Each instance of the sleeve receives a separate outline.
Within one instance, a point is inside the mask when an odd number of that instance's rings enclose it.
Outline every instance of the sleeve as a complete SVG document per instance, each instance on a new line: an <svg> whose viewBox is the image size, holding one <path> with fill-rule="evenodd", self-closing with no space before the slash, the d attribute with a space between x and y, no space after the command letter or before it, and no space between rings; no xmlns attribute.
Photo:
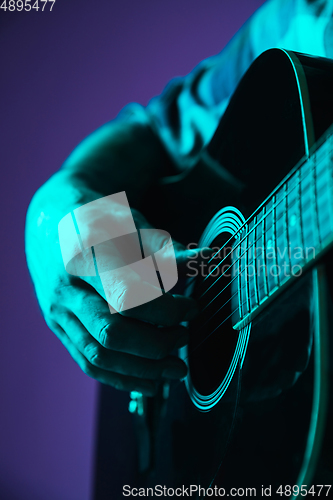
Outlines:
<svg viewBox="0 0 333 500"><path fill-rule="evenodd" d="M333 0L269 0L246 22L221 53L202 61L189 75L173 79L166 87L162 94L152 99L145 108L133 103L125 108L124 113L149 122L179 170L189 168L196 163L202 149L210 140L218 124L239 81L255 58L269 48L278 47L325 57L333 57Z"/></svg>

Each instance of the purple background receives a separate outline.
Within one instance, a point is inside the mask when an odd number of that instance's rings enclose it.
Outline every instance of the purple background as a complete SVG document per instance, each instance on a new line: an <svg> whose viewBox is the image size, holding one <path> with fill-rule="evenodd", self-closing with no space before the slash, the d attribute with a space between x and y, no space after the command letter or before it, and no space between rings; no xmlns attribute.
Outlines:
<svg viewBox="0 0 333 500"><path fill-rule="evenodd" d="M83 375L54 335L46 327L39 311L25 263L24 248L24 225L26 209L33 193L61 164L73 148L81 139L103 123L113 118L127 102L136 101L145 104L154 95L159 93L171 77L187 73L202 59L219 51L263 0L151 0L114 2L109 0L57 0L53 12L0 12L0 64L1 70L0 95L1 235L1 296L0 397L0 499L5 500L86 500L90 497L97 387L94 381ZM126 430L117 416L117 405L124 405L124 398L114 391L115 419L112 424L118 437Z"/></svg>

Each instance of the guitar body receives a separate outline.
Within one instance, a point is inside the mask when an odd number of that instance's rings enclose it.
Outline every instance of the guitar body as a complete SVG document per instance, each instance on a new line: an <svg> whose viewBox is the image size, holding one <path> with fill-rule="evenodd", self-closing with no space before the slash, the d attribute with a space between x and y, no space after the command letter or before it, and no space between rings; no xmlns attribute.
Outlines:
<svg viewBox="0 0 333 500"><path fill-rule="evenodd" d="M192 485L246 488L255 487L260 498L262 485L272 487L272 497L282 498L274 493L280 485L333 484L333 451L332 430L326 424L332 416L332 402L328 387L331 370L328 359L333 359L329 323L331 272L330 260L331 254L329 244L320 259L306 265L300 277L290 281L276 293L268 294L252 314L238 313L239 287L245 286L235 273L216 274L222 260L229 267L234 266L233 254L216 255L205 267L201 276L194 276L193 271L185 287L187 292L197 298L201 311L199 318L189 325L191 338L189 346L181 354L190 368L186 383L172 383L169 398L164 404L147 402L149 414L160 414L151 427L150 457L143 467L150 486L159 484L171 486ZM164 215L159 211L157 225L168 230L175 239L185 243L196 242L214 248L236 247L246 220L296 165L313 154L321 138L333 123L333 61L274 49L266 52L255 61L240 83L214 136L197 166L190 173L167 179L159 192L159 207L163 206Z"/></svg>

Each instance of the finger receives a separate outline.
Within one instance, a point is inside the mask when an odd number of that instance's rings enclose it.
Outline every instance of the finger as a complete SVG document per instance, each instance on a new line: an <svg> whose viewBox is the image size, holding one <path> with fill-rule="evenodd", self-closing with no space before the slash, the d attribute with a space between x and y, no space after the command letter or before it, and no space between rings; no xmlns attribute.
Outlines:
<svg viewBox="0 0 333 500"><path fill-rule="evenodd" d="M128 376L123 375L102 369L90 363L69 338L64 329L59 324L52 322L47 324L66 348L74 360L85 374L100 382L113 387L116 389L130 392L135 391L139 392L146 396L154 396L157 391L157 386L156 382L152 380Z"/></svg>
<svg viewBox="0 0 333 500"><path fill-rule="evenodd" d="M193 299L167 294L162 295L158 277L155 270L153 261L148 259L141 260L137 254L137 262L131 266L123 265L121 253L116 245L107 242L98 248L95 248L96 258L99 275L94 277L90 275L82 278L89 284L108 302L112 309L126 316L139 319L163 326L171 326L176 325L183 321L189 321L196 316L197 308ZM174 242L174 250L170 244L165 242L165 235L163 231L149 229L147 233L142 233L144 242L145 252L158 253L161 246L166 251L159 256L163 262L162 266L172 272L172 264L168 261L176 258L180 268L186 269L191 263L191 269L199 267L202 260L212 254L212 250L207 248L198 250L186 249L179 242ZM175 277L175 283L177 280L177 272L174 267ZM135 246L129 244L130 248ZM139 246L136 250L140 252ZM120 245L123 250L124 245Z"/></svg>
<svg viewBox="0 0 333 500"><path fill-rule="evenodd" d="M198 312L197 304L192 298L179 295L173 295L169 293L162 294L161 289L143 280L137 273L130 269L121 268L110 273L104 273L103 278L103 294L97 285L93 285L97 292L106 300L113 310L125 316L141 320L162 326L174 326L178 325L183 321L188 321L194 319ZM134 306L138 301L145 302L139 306Z"/></svg>
<svg viewBox="0 0 333 500"><path fill-rule="evenodd" d="M191 298L180 295L174 295L170 293L166 293L153 300L139 306L131 308L124 307L120 314L127 317L138 319L142 321L147 321L156 325L165 326L175 326L185 321L189 321L195 318L198 313L198 308L195 300ZM135 288L132 286L129 291L125 291L121 298L126 305L126 296L128 292L131 295L136 292ZM141 284L140 289L150 284ZM137 292L140 293L139 286Z"/></svg>
<svg viewBox="0 0 333 500"><path fill-rule="evenodd" d="M119 312L125 309L125 305L119 299L126 284L127 290L126 303L132 302L128 299L129 294L135 304L137 295L135 289L131 294L131 289L136 286L140 287L140 296L152 300L161 292L156 275L155 284L146 277L147 268L143 266L141 270L144 274L140 275L139 269L125 264L129 262L141 262L141 253L138 240L136 246L134 241L126 241L121 244L110 241L104 243L95 248L98 272L99 276L93 276L94 272L90 272L91 276L83 276L82 279L95 288L98 293L109 302L112 307ZM148 233L141 233L144 241L145 257L159 254L163 266L171 273L173 268L172 260L176 259L179 274L183 274L191 267L192 271L200 268L201 263L210 259L214 251L208 247L192 249L186 248L178 242L174 241L170 247L171 239L165 236L165 232L154 229L149 229ZM129 257L128 253L134 254ZM126 305L126 309L131 308ZM130 253L129 248L133 249Z"/></svg>
<svg viewBox="0 0 333 500"><path fill-rule="evenodd" d="M76 292L71 301L71 310L78 318L92 336L103 346L110 349L152 359L161 359L170 354L173 349L185 346L188 342L188 330L181 326L167 328L159 328L149 323L125 317L119 314L111 314L107 304L94 290L84 290L77 288Z"/></svg>
<svg viewBox="0 0 333 500"><path fill-rule="evenodd" d="M186 377L187 369L185 363L177 357L169 356L161 360L154 360L107 349L102 346L91 336L79 319L72 314L67 314L63 321L63 326L69 338L75 346L91 364L101 369L114 372L123 375L146 379L160 380L162 377L167 378L180 379Z"/></svg>

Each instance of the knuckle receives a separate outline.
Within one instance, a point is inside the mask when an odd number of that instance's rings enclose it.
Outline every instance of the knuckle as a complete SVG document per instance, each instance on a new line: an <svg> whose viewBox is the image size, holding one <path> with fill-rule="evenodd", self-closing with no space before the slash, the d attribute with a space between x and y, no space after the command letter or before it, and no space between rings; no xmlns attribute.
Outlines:
<svg viewBox="0 0 333 500"><path fill-rule="evenodd" d="M112 347L112 340L111 342L112 335L114 328L112 328L110 324L108 324L101 328L98 338L99 343L103 346L103 347L108 348Z"/></svg>
<svg viewBox="0 0 333 500"><path fill-rule="evenodd" d="M44 308L44 314L51 318L55 318L59 309L59 308L58 304L54 301L53 300L47 304L46 309L46 311Z"/></svg>
<svg viewBox="0 0 333 500"><path fill-rule="evenodd" d="M153 248L157 251L165 247L171 238L163 231L155 228L151 230L150 229L149 236L152 247Z"/></svg>
<svg viewBox="0 0 333 500"><path fill-rule="evenodd" d="M161 249L165 248L168 244L170 240L170 237L167 236L163 234L164 235L160 236L159 243L160 250Z"/></svg>
<svg viewBox="0 0 333 500"><path fill-rule="evenodd" d="M129 296L128 289L125 285L117 287L114 292L113 295L114 308L119 312L123 312L127 309L128 297Z"/></svg>
<svg viewBox="0 0 333 500"><path fill-rule="evenodd" d="M115 378L112 383L111 385L116 389L121 391L125 390L125 385L123 381L119 378Z"/></svg>
<svg viewBox="0 0 333 500"><path fill-rule="evenodd" d="M78 295L78 298L79 306L83 307L87 305L87 304L91 302L91 292L81 287L80 292Z"/></svg>
<svg viewBox="0 0 333 500"><path fill-rule="evenodd" d="M49 301L43 303L42 308L44 316L49 318L54 319L56 318L61 309L60 306L60 302L54 294L53 293Z"/></svg>
<svg viewBox="0 0 333 500"><path fill-rule="evenodd" d="M81 368L84 373L88 376L95 378L95 372L94 368L88 360L83 360L81 364Z"/></svg>
<svg viewBox="0 0 333 500"><path fill-rule="evenodd" d="M101 348L98 346L90 346L86 348L88 359L92 365L99 367L103 366L103 356Z"/></svg>
<svg viewBox="0 0 333 500"><path fill-rule="evenodd" d="M44 315L52 318L56 318L60 312L62 312L66 303L66 299L69 287L64 284L63 280L59 279L51 284L51 288L50 292L45 295L47 295L46 299L41 298L40 302Z"/></svg>
<svg viewBox="0 0 333 500"><path fill-rule="evenodd" d="M121 322L117 322L117 324L112 326L108 325L102 329L101 334L101 344L109 349L113 350L118 351L122 350L123 344L123 339Z"/></svg>

